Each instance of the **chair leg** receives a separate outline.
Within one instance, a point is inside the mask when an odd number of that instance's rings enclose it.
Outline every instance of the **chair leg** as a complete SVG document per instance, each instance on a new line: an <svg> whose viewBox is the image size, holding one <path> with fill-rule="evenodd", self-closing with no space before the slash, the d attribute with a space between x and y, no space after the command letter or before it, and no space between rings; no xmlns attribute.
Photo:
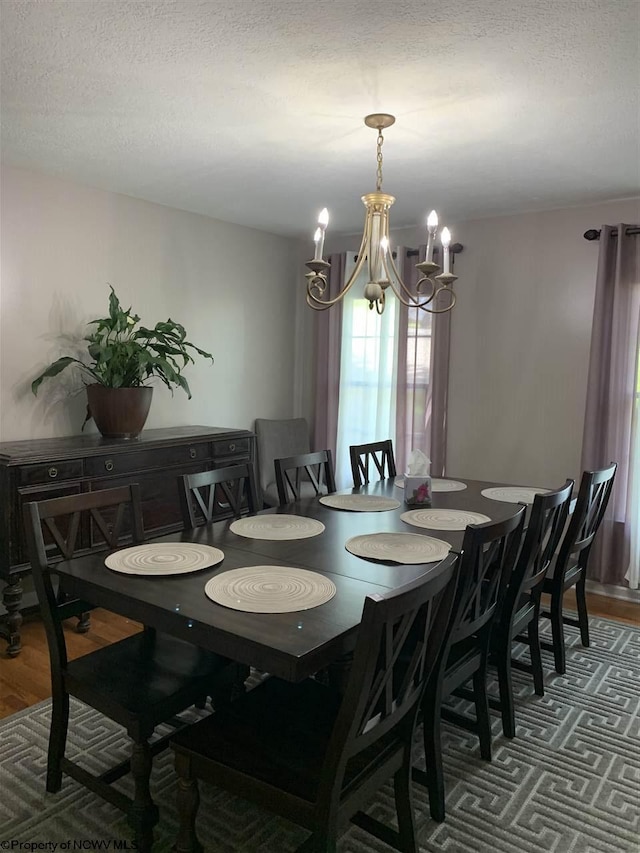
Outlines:
<svg viewBox="0 0 640 853"><path fill-rule="evenodd" d="M423 733L426 768L425 780L429 795L430 813L433 820L442 823L445 819L445 791L441 741L440 697L435 701L425 702L423 722ZM421 773L417 778L421 780Z"/></svg>
<svg viewBox="0 0 640 853"><path fill-rule="evenodd" d="M159 820L159 812L151 797L149 784L152 765L152 757L149 745L146 741L132 743L131 771L134 782L134 799L128 817L129 822L134 831L137 850L147 853L151 850L153 843L153 828Z"/></svg>
<svg viewBox="0 0 640 853"><path fill-rule="evenodd" d="M496 661L498 676L502 725L504 735L509 738L514 738L516 734L515 712L512 679L511 656L511 641L505 637L506 642L502 642L497 651Z"/></svg>
<svg viewBox="0 0 640 853"><path fill-rule="evenodd" d="M589 630L589 626L587 608L585 590L585 584L586 580L584 572L583 575L577 583L575 588L576 592L576 598L578 619L581 637L581 642L584 647L589 647L590 643Z"/></svg>
<svg viewBox="0 0 640 853"><path fill-rule="evenodd" d="M195 822L200 800L197 780L187 775L179 775L178 780L177 802L179 821L179 831L174 850L178 853L203 853L203 848L197 838L195 830ZM176 760L176 772L180 774L182 770L188 770L188 761L185 766L181 761Z"/></svg>
<svg viewBox="0 0 640 853"><path fill-rule="evenodd" d="M528 623L527 629L534 687L536 695L544 696L544 674L542 664L541 649L539 635L539 622L537 617Z"/></svg>
<svg viewBox="0 0 640 853"><path fill-rule="evenodd" d="M554 591L551 602L550 613L555 669L558 674L564 674L566 670L566 660L564 638L564 629L562 615L562 589L558 594Z"/></svg>
<svg viewBox="0 0 640 853"><path fill-rule="evenodd" d="M398 824L399 848L404 853L418 853L415 825L414 809L411 779L411 766L410 759L394 776L394 794Z"/></svg>
<svg viewBox="0 0 640 853"><path fill-rule="evenodd" d="M53 693L51 722L48 751L46 790L51 793L56 793L61 789L62 777L61 763L65 753L69 715L69 696L66 692L54 689Z"/></svg>
<svg viewBox="0 0 640 853"><path fill-rule="evenodd" d="M491 761L491 724L486 680L487 670L487 663L486 657L479 669L474 673L473 678L476 716L477 722L481 756L484 760Z"/></svg>

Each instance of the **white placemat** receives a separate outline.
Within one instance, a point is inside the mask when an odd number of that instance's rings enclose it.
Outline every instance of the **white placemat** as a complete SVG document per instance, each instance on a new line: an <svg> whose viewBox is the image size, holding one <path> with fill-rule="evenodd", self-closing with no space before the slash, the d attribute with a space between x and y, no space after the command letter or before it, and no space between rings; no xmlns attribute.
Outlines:
<svg viewBox="0 0 640 853"><path fill-rule="evenodd" d="M401 519L407 523L417 527L442 530L464 530L468 524L479 524L492 520L486 515L465 510L445 509L418 509L405 512L401 515Z"/></svg>
<svg viewBox="0 0 640 853"><path fill-rule="evenodd" d="M514 503L521 503L532 504L536 494L546 494L548 490L539 488L521 487L495 487L482 490L480 494L492 500Z"/></svg>
<svg viewBox="0 0 640 853"><path fill-rule="evenodd" d="M151 543L134 546L112 553L105 558L105 565L114 571L132 575L163 576L174 575L198 571L218 564L224 559L224 553L218 548L193 543L166 542L162 543Z"/></svg>
<svg viewBox="0 0 640 853"><path fill-rule="evenodd" d="M325 603L336 594L335 584L324 575L299 568L262 565L230 570L219 574L209 580L205 586L205 593L212 600L226 607L240 611L256 613L279 613L292 612L310 609Z"/></svg>
<svg viewBox="0 0 640 853"><path fill-rule="evenodd" d="M442 492L461 491L467 489L467 485L462 482L448 479L438 478L432 478L432 492Z"/></svg>
<svg viewBox="0 0 640 853"><path fill-rule="evenodd" d="M396 499L375 495L330 495L319 498L321 503L332 508L351 511L365 512L388 511L399 507L400 503Z"/></svg>
<svg viewBox="0 0 640 853"><path fill-rule="evenodd" d="M440 478L432 478L432 492L438 492L461 491L467 489L467 484L458 481ZM394 482L395 487L404 488L404 477L397 477Z"/></svg>
<svg viewBox="0 0 640 853"><path fill-rule="evenodd" d="M345 547L350 553L363 558L395 562L403 564L421 564L439 561L445 558L451 549L451 545L441 540L424 535L405 533L378 533L353 537L345 543Z"/></svg>
<svg viewBox="0 0 640 853"><path fill-rule="evenodd" d="M267 540L291 540L308 538L321 534L325 529L325 525L314 519L294 515L282 514L270 514L247 517L233 521L230 526L230 530L236 534L247 538Z"/></svg>

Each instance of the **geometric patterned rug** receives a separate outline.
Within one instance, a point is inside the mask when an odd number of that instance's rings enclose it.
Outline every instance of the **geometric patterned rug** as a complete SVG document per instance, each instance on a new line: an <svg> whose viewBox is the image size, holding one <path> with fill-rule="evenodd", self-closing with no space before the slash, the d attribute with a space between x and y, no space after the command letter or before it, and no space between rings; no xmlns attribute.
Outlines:
<svg viewBox="0 0 640 853"><path fill-rule="evenodd" d="M514 672L518 736L511 741L503 737L499 717L493 717L493 759L491 763L480 760L477 740L472 734L445 724L443 734L447 819L442 825L430 820L426 791L414 785L420 850L428 853L636 853L640 848L640 742L639 729L640 629L609 620L591 618L591 648L582 648L575 630L565 627L568 642L567 675L551 674L551 657L544 651L545 697L534 696L529 675ZM0 721L0 849L33 850L132 849L131 834L122 813L66 776L59 794L45 794L46 749L50 715L49 700ZM206 851L214 853L290 853L307 837L306 831L220 790L202 784L197 831ZM128 753L128 741L120 727L75 701L71 713L69 748L95 773ZM163 853L172 849L176 831L175 790L171 749L155 758L151 792L161 811L153 849ZM390 848L353 826L339 841L339 853L386 853ZM394 808L391 784L383 787L368 811L391 823ZM127 779L117 783L127 790Z"/></svg>

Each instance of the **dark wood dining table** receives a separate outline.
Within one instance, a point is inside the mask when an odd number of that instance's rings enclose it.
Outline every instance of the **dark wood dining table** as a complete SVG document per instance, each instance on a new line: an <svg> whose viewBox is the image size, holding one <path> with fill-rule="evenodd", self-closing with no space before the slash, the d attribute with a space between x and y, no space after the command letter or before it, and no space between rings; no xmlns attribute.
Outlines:
<svg viewBox="0 0 640 853"><path fill-rule="evenodd" d="M105 554L93 553L56 564L64 592L268 673L295 682L321 670L352 650L366 595L387 592L438 568L438 563L402 564L370 560L353 555L345 549L345 542L355 535L385 532L400 532L426 535L447 541L455 551L462 547L463 531L434 530L407 525L400 517L407 509L403 502L404 492L390 479L337 494L371 494L397 498L401 506L390 511L360 512L339 510L323 505L316 497L262 512L306 516L322 522L326 529L319 535L305 539L278 541L245 538L230 531L231 519L151 540L155 542L192 542L217 547L224 552L224 560L216 566L193 573L171 576L147 576L125 575L108 569L104 564ZM215 603L204 594L205 583L214 575L231 569L259 565L288 566L320 572L332 580L336 587L336 595L321 606L298 612L273 614L240 612ZM492 500L480 495L483 489L501 484L456 478L468 486L462 491L434 492L432 507L480 512L496 521L513 516L519 505Z"/></svg>

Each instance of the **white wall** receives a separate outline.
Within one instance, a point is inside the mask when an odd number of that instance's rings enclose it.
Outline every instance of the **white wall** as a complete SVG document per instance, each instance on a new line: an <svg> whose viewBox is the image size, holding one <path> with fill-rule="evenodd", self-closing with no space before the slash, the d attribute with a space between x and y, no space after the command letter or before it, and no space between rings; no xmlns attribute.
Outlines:
<svg viewBox="0 0 640 853"><path fill-rule="evenodd" d="M30 390L30 381L52 360L73 350L73 342L61 342L60 335L82 338L87 320L108 315L108 284L112 284L124 305L132 305L146 326L169 317L184 324L191 340L214 355L215 365L200 360L184 372L194 396L190 402L180 389L174 395L157 383L147 428L193 424L250 428L255 417L292 417L294 378L292 331L295 315L295 288L299 283L296 242L236 225L18 169L2 169L2 217L0 304L0 441L78 434L84 417L85 395L67 396L69 381L47 380L35 399Z"/></svg>
<svg viewBox="0 0 640 853"><path fill-rule="evenodd" d="M598 246L583 239L583 231L605 223L640 222L640 199L546 212L456 223L451 226L454 241L464 244L464 252L455 259L457 304L453 311L450 372L447 471L448 475L541 486L559 486L566 477L580 475L580 459ZM424 231L407 229L394 233L394 245L415 246L426 241ZM358 238L328 238L328 252L357 247Z"/></svg>

